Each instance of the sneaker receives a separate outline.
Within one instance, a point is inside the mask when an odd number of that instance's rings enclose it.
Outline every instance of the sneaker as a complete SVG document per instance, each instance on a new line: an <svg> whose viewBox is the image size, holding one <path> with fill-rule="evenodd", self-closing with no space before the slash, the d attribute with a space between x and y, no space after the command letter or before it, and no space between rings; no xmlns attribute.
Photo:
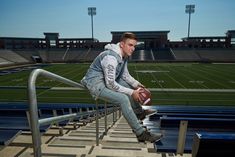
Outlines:
<svg viewBox="0 0 235 157"><path fill-rule="evenodd" d="M146 128L148 127L143 125L142 127L144 131L150 131L152 129ZM132 130L133 133L136 133L134 132L136 131Z"/></svg>
<svg viewBox="0 0 235 157"><path fill-rule="evenodd" d="M153 110L145 109L147 110L144 110L140 113L136 114L136 115L139 120L143 120L147 117L145 116L148 116L153 114L157 111Z"/></svg>
<svg viewBox="0 0 235 157"><path fill-rule="evenodd" d="M148 141L152 143L155 142L159 141L163 136L161 133L155 134L157 133L151 133L147 131L144 131L141 135L137 136L137 138L139 142L143 142Z"/></svg>

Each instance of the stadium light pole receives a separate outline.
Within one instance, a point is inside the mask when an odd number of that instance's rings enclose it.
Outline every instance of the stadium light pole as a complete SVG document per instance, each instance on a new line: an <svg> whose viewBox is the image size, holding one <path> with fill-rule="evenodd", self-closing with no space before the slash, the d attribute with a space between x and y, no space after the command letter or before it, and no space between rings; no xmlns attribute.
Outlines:
<svg viewBox="0 0 235 157"><path fill-rule="evenodd" d="M190 24L191 18L191 14L195 12L195 5L186 5L185 13L189 14L189 18L188 27L188 37L189 39L190 31Z"/></svg>
<svg viewBox="0 0 235 157"><path fill-rule="evenodd" d="M92 35L92 40L94 40L93 29L93 16L96 15L96 7L88 7L88 15L91 16L91 21Z"/></svg>

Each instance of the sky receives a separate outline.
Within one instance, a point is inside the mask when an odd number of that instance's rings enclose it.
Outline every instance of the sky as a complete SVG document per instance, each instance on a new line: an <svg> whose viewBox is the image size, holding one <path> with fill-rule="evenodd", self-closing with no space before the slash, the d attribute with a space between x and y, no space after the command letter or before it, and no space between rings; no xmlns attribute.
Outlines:
<svg viewBox="0 0 235 157"><path fill-rule="evenodd" d="M88 15L88 7L96 7L96 14L93 18L94 28L94 37L100 41L110 42L112 37L111 31L170 31L168 37L170 41L180 41L182 37L187 37L188 31L189 14L185 14L185 5L194 4L195 6L195 12L191 15L190 36L225 36L226 30L235 30L235 0L0 0L0 37L23 37L44 38L43 32L52 32L59 33L61 38L91 38L91 16Z"/></svg>

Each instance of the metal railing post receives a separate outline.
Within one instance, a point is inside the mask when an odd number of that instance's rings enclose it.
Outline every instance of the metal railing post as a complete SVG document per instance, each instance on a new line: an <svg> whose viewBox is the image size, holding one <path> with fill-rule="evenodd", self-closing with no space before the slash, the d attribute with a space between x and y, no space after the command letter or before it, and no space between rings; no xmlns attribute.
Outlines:
<svg viewBox="0 0 235 157"><path fill-rule="evenodd" d="M98 104L98 100L96 100L96 146L100 145L99 144L99 113Z"/></svg>
<svg viewBox="0 0 235 157"><path fill-rule="evenodd" d="M105 102L104 106L105 104L105 135L107 135L107 103Z"/></svg>
<svg viewBox="0 0 235 157"><path fill-rule="evenodd" d="M32 135L33 146L34 152L34 157L41 157L41 139L39 129L37 106L36 88L35 87L36 79L40 72L41 71L37 69L30 74L28 82L28 92L29 102L30 122L31 129Z"/></svg>
<svg viewBox="0 0 235 157"><path fill-rule="evenodd" d="M119 119L122 115L121 108L119 106Z"/></svg>
<svg viewBox="0 0 235 157"><path fill-rule="evenodd" d="M112 115L113 113L113 126L115 122L115 113L114 115L115 110L114 105L112 107L113 111Z"/></svg>
<svg viewBox="0 0 235 157"><path fill-rule="evenodd" d="M42 69L36 69L31 72L31 73L28 80L28 94L29 104L30 120L30 124L32 135L33 148L34 152L34 157L40 157L42 156L41 149L41 137L39 129L40 124L38 118L38 110L36 92L36 85L35 87L37 77L40 75L62 82L71 86L78 87L84 89L84 87L80 84L65 78ZM77 116L75 115L70 115L73 116Z"/></svg>

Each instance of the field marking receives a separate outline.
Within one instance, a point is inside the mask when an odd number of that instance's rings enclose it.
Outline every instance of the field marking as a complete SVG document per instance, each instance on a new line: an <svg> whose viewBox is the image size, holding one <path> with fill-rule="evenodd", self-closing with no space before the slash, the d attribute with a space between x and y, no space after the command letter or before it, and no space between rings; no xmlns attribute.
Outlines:
<svg viewBox="0 0 235 157"><path fill-rule="evenodd" d="M151 91L161 91L165 92L163 91L174 92L221 92L230 93L234 93L235 91L235 89L193 89L177 88L147 88Z"/></svg>
<svg viewBox="0 0 235 157"><path fill-rule="evenodd" d="M235 89L198 89L190 88L192 89L188 88L189 89L181 88L147 88L151 91L162 91L179 92L214 92L235 93ZM46 87L42 87L42 89L47 89L44 91L40 92L39 91L37 95L40 95L48 91L49 90L77 90L84 91L84 89L77 87L54 87L50 88ZM1 88L9 88L9 89L13 88L17 88L24 89L28 87L26 86L5 86L3 87L4 86L0 87ZM36 87L39 88L41 87Z"/></svg>
<svg viewBox="0 0 235 157"><path fill-rule="evenodd" d="M159 80L156 75L155 75L152 73L150 73L154 80L154 82L155 80L157 84L162 88L163 88L162 83L161 85L161 81L160 83ZM153 81L153 80L152 79L152 81Z"/></svg>
<svg viewBox="0 0 235 157"><path fill-rule="evenodd" d="M170 71L158 70L137 70L134 72L143 73L157 73L168 72Z"/></svg>
<svg viewBox="0 0 235 157"><path fill-rule="evenodd" d="M178 92L224 92L231 93L235 92L235 89L193 89L177 88L148 88L149 90L154 92L157 91L163 91ZM84 89L77 87L53 87L49 90L84 90Z"/></svg>
<svg viewBox="0 0 235 157"><path fill-rule="evenodd" d="M227 100L221 99L221 100L203 99L202 100L196 99L189 99L191 100L185 99L175 99L177 98L172 99L168 98L170 99L151 99L154 100L164 101L168 101L173 102L171 101L176 102L183 102L181 101L186 102L190 102L188 103L195 102L216 102L214 101L219 102L231 102L232 101L233 102L235 100Z"/></svg>
<svg viewBox="0 0 235 157"><path fill-rule="evenodd" d="M191 81L192 80L194 80L194 77L193 77L189 75L190 76L184 75L186 74L182 72L179 73L179 72L174 69L171 70L173 71L179 75L181 75L185 78L186 78ZM209 89L209 87L208 87L204 84L198 82L194 82L198 84L196 85ZM185 69L180 69L187 72L186 73L187 73L191 72L192 73L190 70L183 68ZM195 75L194 72L193 75Z"/></svg>
<svg viewBox="0 0 235 157"><path fill-rule="evenodd" d="M212 66L203 66L203 68L210 69L210 70L215 72L219 74L217 75L222 75L220 74L225 75L228 77L229 77L233 76L230 74L235 74L235 72L232 72L234 71L232 66L232 68L228 67L224 68L223 67L219 67L217 66L216 68Z"/></svg>
<svg viewBox="0 0 235 157"><path fill-rule="evenodd" d="M49 90L85 90L85 89L77 87L53 87Z"/></svg>
<svg viewBox="0 0 235 157"><path fill-rule="evenodd" d="M40 96L50 90L51 88L48 89L44 91L39 92L37 95L38 96ZM58 82L55 86L55 87L51 87L54 88L58 87L56 88L60 88L58 86L62 85L60 84L64 84L64 83L56 81L56 82ZM72 72L72 70L69 72L65 73L65 75L69 74L75 71L76 70L78 69L76 69L74 70ZM79 73L76 74L78 75L74 75L71 79L76 77L81 74ZM50 80L54 81L56 80L51 79ZM79 69L83 68L84 67L80 67ZM45 83L44 81L43 84ZM68 88L67 86L66 88ZM70 88L69 90L71 90ZM73 86L73 88L74 88L74 87Z"/></svg>
<svg viewBox="0 0 235 157"><path fill-rule="evenodd" d="M186 89L186 87L181 83L175 79L167 73L165 74L168 75L169 79L170 78L182 87ZM168 65L167 67L169 69L170 69Z"/></svg>
<svg viewBox="0 0 235 157"><path fill-rule="evenodd" d="M204 73L213 77L214 78L219 77L219 74L218 76L210 73L209 74L207 70L206 72L203 68L200 67L196 69L197 71L202 72L200 76L211 82L215 82L214 83L221 86L225 88L230 88L228 86L217 81L209 78L209 76L207 77L204 75L202 74Z"/></svg>
<svg viewBox="0 0 235 157"><path fill-rule="evenodd" d="M136 70L135 71L137 79L137 80L141 81L139 79L139 76ZM136 64L135 67L134 65L135 69L137 69Z"/></svg>

